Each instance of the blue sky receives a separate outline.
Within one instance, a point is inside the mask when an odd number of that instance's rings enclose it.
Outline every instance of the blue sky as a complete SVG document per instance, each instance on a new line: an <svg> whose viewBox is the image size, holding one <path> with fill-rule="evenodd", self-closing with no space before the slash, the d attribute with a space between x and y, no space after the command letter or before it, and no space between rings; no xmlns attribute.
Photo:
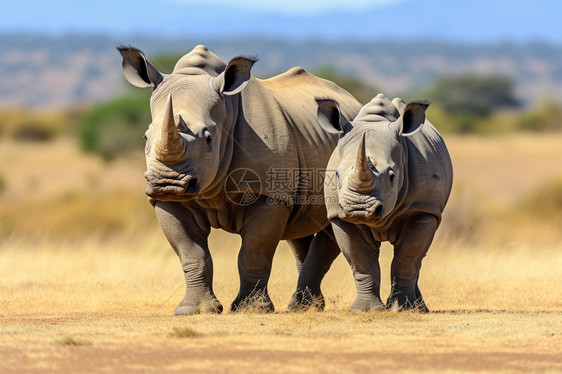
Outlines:
<svg viewBox="0 0 562 374"><path fill-rule="evenodd" d="M164 36L221 37L244 36L269 36L295 38L352 39L435 39L472 42L505 41L525 42L538 40L562 44L562 1L554 0L522 1L518 0L469 0L463 1L441 0L306 0L265 1L241 0L162 0L154 1L132 0L82 0L50 0L41 1L19 0L4 3L0 17L0 32L32 32L55 35L74 32L87 33L102 33L119 36L142 34Z"/></svg>

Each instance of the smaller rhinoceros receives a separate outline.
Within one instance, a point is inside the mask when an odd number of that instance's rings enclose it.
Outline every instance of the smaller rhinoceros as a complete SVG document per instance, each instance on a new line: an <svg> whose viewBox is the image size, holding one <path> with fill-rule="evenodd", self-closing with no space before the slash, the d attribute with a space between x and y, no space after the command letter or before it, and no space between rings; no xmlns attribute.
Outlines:
<svg viewBox="0 0 562 374"><path fill-rule="evenodd" d="M380 298L380 268L378 260L381 241L389 241L394 247L394 255L391 267L392 288L386 306L391 307L397 305L399 309L416 308L424 313L428 311L418 287L418 280L422 260L428 250L441 220L441 216L451 191L453 174L451 160L443 140L435 128L425 117L425 111L429 103L425 101L412 102L406 105L401 99L388 100L384 95L380 94L363 107L352 123L347 122L340 114L336 101L318 99L318 120L325 130L332 133L339 132L341 137L330 159L327 169L335 174L324 179L327 210L336 238L342 252L351 266L356 284L357 296L350 309L365 311L385 308Z"/></svg>

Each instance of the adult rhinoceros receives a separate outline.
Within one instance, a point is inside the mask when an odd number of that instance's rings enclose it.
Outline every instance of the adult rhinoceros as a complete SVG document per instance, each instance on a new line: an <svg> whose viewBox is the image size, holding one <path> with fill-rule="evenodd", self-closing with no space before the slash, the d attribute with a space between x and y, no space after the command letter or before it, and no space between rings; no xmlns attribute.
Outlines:
<svg viewBox="0 0 562 374"><path fill-rule="evenodd" d="M207 240L211 227L242 235L242 244L238 259L240 290L230 309L234 310L257 294L270 312L274 310L267 288L274 253L280 239L287 239L295 254L299 271L304 260L315 262L310 271L299 276L299 289L308 289L321 298L320 282L339 250L331 235L323 200L307 198L323 196L320 170L324 169L337 141L337 136L325 132L317 123L315 95L339 101L342 116L351 120L358 112L361 106L348 92L330 82L311 75L301 68L294 68L283 74L266 80L255 79L250 72L255 59L238 57L226 64L204 46L198 46L178 61L171 74L162 74L148 61L140 50L130 47L118 47L123 59L123 74L132 85L153 89L150 103L152 122L146 132L146 192L169 242L179 257L186 281L186 295L175 310L176 315L223 311L222 306L213 293L213 268ZM295 292L294 304L298 305L301 300Z"/></svg>
<svg viewBox="0 0 562 374"><path fill-rule="evenodd" d="M355 279L357 296L350 309L357 310L372 310L385 308L380 297L380 268L378 260L381 241L388 241L394 245L394 256L391 267L392 290L387 302L387 308L397 303L399 308L416 308L423 312L427 309L418 286L418 280L422 260L429 248L441 220L441 216L451 191L453 174L451 160L443 140L435 128L425 117L427 102L413 102L406 105L401 99L388 100L384 95L380 94L364 106L352 123L339 119L337 103L332 100L319 100L318 120L328 132L339 133L343 136L329 161L328 168L335 174L335 178L326 180L325 189L328 215L340 248L351 266Z"/></svg>

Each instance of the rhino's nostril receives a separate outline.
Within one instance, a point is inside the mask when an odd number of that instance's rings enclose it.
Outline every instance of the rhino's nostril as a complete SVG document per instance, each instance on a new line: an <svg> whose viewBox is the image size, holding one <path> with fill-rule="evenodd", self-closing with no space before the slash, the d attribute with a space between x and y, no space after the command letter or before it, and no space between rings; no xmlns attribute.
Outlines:
<svg viewBox="0 0 562 374"><path fill-rule="evenodd" d="M191 193L197 193L197 177L192 177L189 181L186 190L186 192Z"/></svg>
<svg viewBox="0 0 562 374"><path fill-rule="evenodd" d="M374 215L376 217L380 217L382 216L383 208L382 204L380 204L375 208Z"/></svg>

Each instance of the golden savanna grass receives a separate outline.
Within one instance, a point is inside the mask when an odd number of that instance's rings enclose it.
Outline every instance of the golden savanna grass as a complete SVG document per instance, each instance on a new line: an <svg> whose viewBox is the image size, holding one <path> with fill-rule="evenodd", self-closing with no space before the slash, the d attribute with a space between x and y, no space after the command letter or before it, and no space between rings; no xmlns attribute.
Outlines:
<svg viewBox="0 0 562 374"><path fill-rule="evenodd" d="M422 267L420 287L432 313L424 315L410 312L348 313L355 291L349 267L340 255L322 284L327 304L325 312L288 313L287 306L298 279L294 259L286 244L281 243L275 256L269 290L277 310L274 314L238 313L176 317L171 313L183 296L183 280L178 260L164 238L143 195L143 159L141 153L107 165L94 157L78 154L72 141L60 141L33 146L23 143L0 143L0 176L5 181L0 194L0 372L248 372L326 372L330 373L411 372L558 372L562 371L562 251L561 216L556 207L539 205L536 193L562 177L562 135L475 137L446 138L455 166L455 187L440 231ZM240 238L215 230L210 241L215 271L215 293L226 309L239 289L236 261ZM388 295L392 247L384 245L381 256L383 298Z"/></svg>

